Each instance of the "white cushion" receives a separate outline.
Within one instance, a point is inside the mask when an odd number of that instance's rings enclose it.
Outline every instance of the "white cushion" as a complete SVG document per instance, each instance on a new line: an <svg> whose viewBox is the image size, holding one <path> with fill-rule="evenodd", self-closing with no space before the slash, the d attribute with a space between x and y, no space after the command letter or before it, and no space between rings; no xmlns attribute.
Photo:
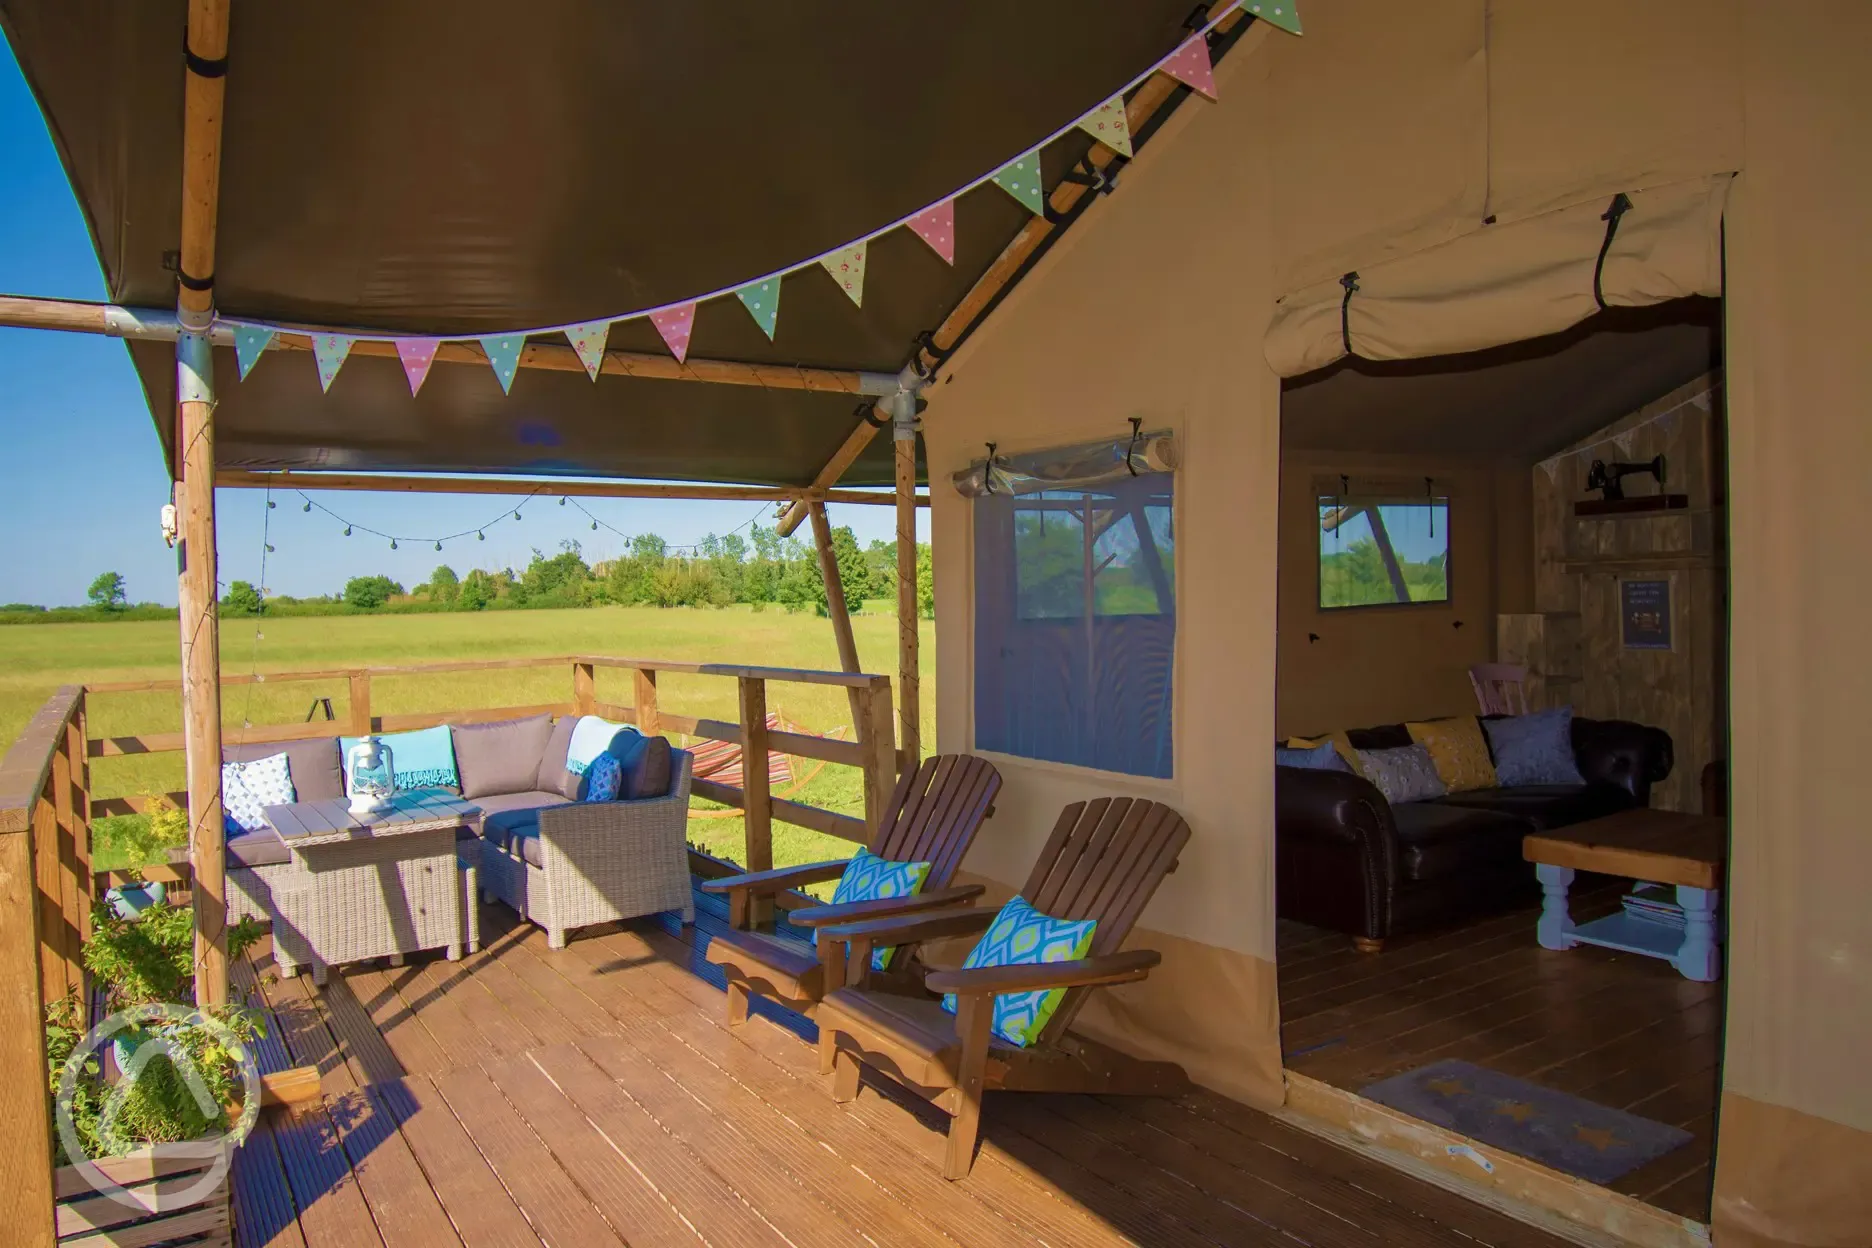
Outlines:
<svg viewBox="0 0 1872 1248"><path fill-rule="evenodd" d="M253 832L268 828L262 812L265 806L293 803L296 799L287 754L281 753L250 761L224 763L222 770L222 797L225 822L231 831Z"/></svg>

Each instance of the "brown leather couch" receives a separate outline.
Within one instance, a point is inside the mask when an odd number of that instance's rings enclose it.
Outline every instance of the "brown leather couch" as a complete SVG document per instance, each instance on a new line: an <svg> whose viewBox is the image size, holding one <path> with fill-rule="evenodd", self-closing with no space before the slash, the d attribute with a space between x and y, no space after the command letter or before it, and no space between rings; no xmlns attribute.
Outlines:
<svg viewBox="0 0 1872 1248"><path fill-rule="evenodd" d="M1528 786L1479 790L1391 806L1370 781L1348 772L1276 767L1277 915L1352 935L1361 948L1376 949L1393 934L1449 925L1474 914L1522 903L1539 894L1532 867L1521 856L1522 837L1531 832L1561 827L1649 803L1650 787L1671 774L1674 744L1666 731L1626 721L1573 719L1572 744L1584 785ZM1412 744L1402 724L1350 731L1354 748L1379 749Z"/></svg>

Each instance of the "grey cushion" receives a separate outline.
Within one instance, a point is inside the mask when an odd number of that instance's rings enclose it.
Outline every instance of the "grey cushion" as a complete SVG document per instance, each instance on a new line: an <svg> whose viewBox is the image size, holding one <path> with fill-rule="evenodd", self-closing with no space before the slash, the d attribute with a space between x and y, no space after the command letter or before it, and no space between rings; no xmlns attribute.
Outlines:
<svg viewBox="0 0 1872 1248"><path fill-rule="evenodd" d="M516 830L509 844L509 853L517 851L524 862L535 868L543 869L543 850L538 825L535 823Z"/></svg>
<svg viewBox="0 0 1872 1248"><path fill-rule="evenodd" d="M619 800L636 800L666 796L669 792L672 775L672 756L669 741L661 736L644 736L633 731L619 733L609 750L618 757L623 766L623 776L619 792Z"/></svg>
<svg viewBox="0 0 1872 1248"><path fill-rule="evenodd" d="M291 859L291 854L283 840L270 827L241 833L226 837L225 850L229 865L249 868L288 863Z"/></svg>
<svg viewBox="0 0 1872 1248"><path fill-rule="evenodd" d="M484 839L503 849L508 848L513 837L518 830L527 829L537 832L539 821L539 809L523 809L501 812L485 817L480 834Z"/></svg>
<svg viewBox="0 0 1872 1248"><path fill-rule="evenodd" d="M483 724L452 726L450 731L463 798L469 799L536 789L542 758L552 733L552 720L547 714Z"/></svg>
<svg viewBox="0 0 1872 1248"><path fill-rule="evenodd" d="M565 767L572 734L577 722L577 716L561 716L553 725L552 730L542 752L535 783L529 787L554 793L561 800L576 800L579 777L573 776Z"/></svg>
<svg viewBox="0 0 1872 1248"><path fill-rule="evenodd" d="M223 744L223 762L247 762L282 753L287 756L289 773L297 800L301 802L343 797L345 793L339 747L335 737L277 743Z"/></svg>

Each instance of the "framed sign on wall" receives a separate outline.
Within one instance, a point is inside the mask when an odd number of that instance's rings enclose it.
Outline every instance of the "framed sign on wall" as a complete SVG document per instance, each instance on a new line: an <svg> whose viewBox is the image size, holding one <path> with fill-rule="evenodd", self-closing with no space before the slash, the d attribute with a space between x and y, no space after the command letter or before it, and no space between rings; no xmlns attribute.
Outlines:
<svg viewBox="0 0 1872 1248"><path fill-rule="evenodd" d="M1620 609L1622 646L1627 649L1673 650L1673 630L1671 581L1665 577L1644 579L1621 579L1620 584Z"/></svg>

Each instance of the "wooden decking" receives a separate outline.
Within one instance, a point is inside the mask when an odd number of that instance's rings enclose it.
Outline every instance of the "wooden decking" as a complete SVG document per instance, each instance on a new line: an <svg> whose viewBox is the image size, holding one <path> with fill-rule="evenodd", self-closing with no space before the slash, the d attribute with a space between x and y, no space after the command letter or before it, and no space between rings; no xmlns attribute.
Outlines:
<svg viewBox="0 0 1872 1248"><path fill-rule="evenodd" d="M722 1024L724 1000L700 955L720 917L705 912L696 928L649 920L576 938L566 951L548 951L542 934L493 905L483 910L488 947L458 964L439 960L337 974L317 997L304 978L278 983L263 949L238 970L279 1023L264 1047L266 1064L317 1063L323 1072L326 1105L291 1117L272 1110L237 1157L235 1207L238 1243L343 1248L366 1244L851 1246L1150 1245L1559 1245L1561 1241L1207 1093L1170 1101L1003 1095L989 1098L982 1156L965 1182L940 1178L941 1136L928 1128L928 1106L869 1087L851 1104L834 1104L821 1081L805 1021L769 1010L732 1033Z"/></svg>
<svg viewBox="0 0 1872 1248"><path fill-rule="evenodd" d="M1694 1140L1615 1182L1612 1188L1679 1215L1708 1221L1723 985L1689 982L1664 961L1590 947L1548 952L1535 943L1536 905L1442 932L1393 940L1378 954L1357 953L1347 937L1284 921L1277 928L1283 1042L1286 1068L1350 1091L1439 1060L1455 1058L1688 1130ZM1574 898L1575 918L1590 919L1615 910L1621 886L1601 886Z"/></svg>

